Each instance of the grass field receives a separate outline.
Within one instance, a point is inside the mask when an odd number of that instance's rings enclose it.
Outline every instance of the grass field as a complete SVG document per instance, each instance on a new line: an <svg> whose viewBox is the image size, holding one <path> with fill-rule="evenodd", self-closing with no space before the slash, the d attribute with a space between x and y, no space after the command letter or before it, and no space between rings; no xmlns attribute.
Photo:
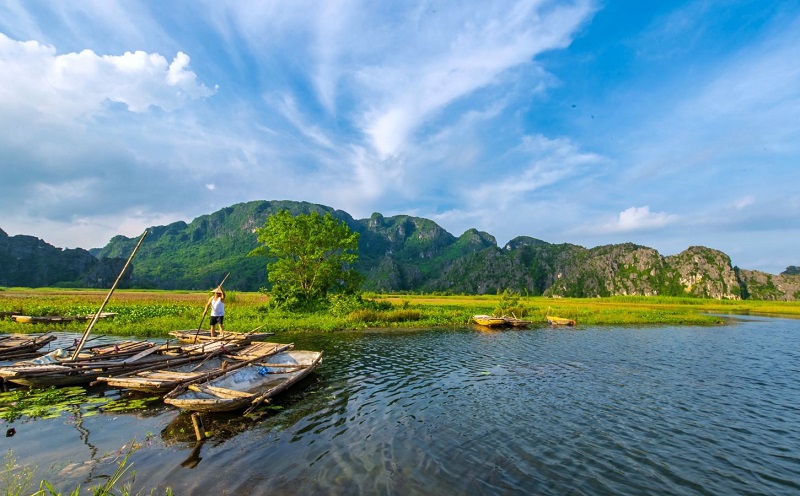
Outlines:
<svg viewBox="0 0 800 496"><path fill-rule="evenodd" d="M394 327L417 328L462 326L468 324L473 314L513 315L532 321L535 325L543 325L547 314L576 319L578 326L601 325L649 324L710 325L722 324L726 320L718 314L747 314L789 317L800 317L800 302L712 300L691 298L651 297L620 297L585 299L528 297L501 295L448 296L365 294L373 304L342 312L290 313L274 309L268 305L269 297L263 294L230 291L226 299L226 329L245 332L259 328L264 331L282 332L301 331L330 331L376 327ZM92 333L147 337L164 337L171 330L204 328L208 327L208 316L201 319L208 292L116 290L103 310L119 314L114 319L100 319L92 329ZM41 332L48 330L84 331L88 323L76 322L60 324L25 324L13 322L6 314L12 313L33 316L94 314L107 297L108 291L94 290L0 288L0 333Z"/></svg>

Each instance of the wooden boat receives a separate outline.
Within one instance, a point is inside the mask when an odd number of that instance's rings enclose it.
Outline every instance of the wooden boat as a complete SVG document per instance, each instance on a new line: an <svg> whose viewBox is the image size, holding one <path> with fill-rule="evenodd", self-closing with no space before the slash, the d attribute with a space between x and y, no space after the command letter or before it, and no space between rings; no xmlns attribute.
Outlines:
<svg viewBox="0 0 800 496"><path fill-rule="evenodd" d="M546 319L548 323L552 326L575 326L577 322L573 319L559 317L550 315L550 309L549 305L546 314Z"/></svg>
<svg viewBox="0 0 800 496"><path fill-rule="evenodd" d="M573 319L566 318L547 315L546 317L547 321L550 325L557 326L575 326L577 322Z"/></svg>
<svg viewBox="0 0 800 496"><path fill-rule="evenodd" d="M211 336L210 330L206 329L200 330L182 330L169 332L169 334L182 342L191 343L206 342L224 340L243 340L248 342L257 341L264 341L275 333L271 332L246 332L246 333L227 331L219 332L215 333L215 336Z"/></svg>
<svg viewBox="0 0 800 496"><path fill-rule="evenodd" d="M0 368L0 376L6 381L25 386L38 387L77 385L87 385L101 376L114 375L157 367L166 367L173 361L179 361L191 354L202 360L210 345L190 345L198 348L185 348L167 344L159 345L155 343L139 342L129 346L124 343L102 346L110 349L106 352L84 348L77 359L73 360L61 349L36 359L20 362ZM138 353L130 355L132 349L142 349Z"/></svg>
<svg viewBox="0 0 800 496"><path fill-rule="evenodd" d="M168 368L161 367L150 370L137 371L114 376L102 376L97 378L97 382L105 383L109 386L143 392L164 394L182 385L213 378L250 363L293 348L294 344L286 344L262 342L254 342L235 350L226 350L224 346L217 353L213 353L201 361L188 359L183 362L174 361Z"/></svg>
<svg viewBox="0 0 800 496"><path fill-rule="evenodd" d="M473 315L472 320L477 324L489 327L493 327L502 326L506 324L506 320L502 317L496 317L488 315Z"/></svg>
<svg viewBox="0 0 800 496"><path fill-rule="evenodd" d="M270 357L265 361L257 361L231 371L211 380L177 388L166 395L164 402L182 409L205 412L233 411L247 408L248 411L283 391L315 370L322 360L322 352L293 350L281 352Z"/></svg>
<svg viewBox="0 0 800 496"><path fill-rule="evenodd" d="M532 322L514 317L504 316L505 324L514 327L519 328L523 328L529 326Z"/></svg>
<svg viewBox="0 0 800 496"><path fill-rule="evenodd" d="M38 356L44 353L39 350L58 338L54 334L46 333L48 334L34 335L16 334L0 337L0 360L13 360Z"/></svg>
<svg viewBox="0 0 800 496"><path fill-rule="evenodd" d="M11 316L12 320L18 323L55 323L82 322L91 320L96 316L93 314L89 315L67 316L36 316L16 315L17 314ZM108 312L101 312L97 318L110 318L116 316L118 313Z"/></svg>

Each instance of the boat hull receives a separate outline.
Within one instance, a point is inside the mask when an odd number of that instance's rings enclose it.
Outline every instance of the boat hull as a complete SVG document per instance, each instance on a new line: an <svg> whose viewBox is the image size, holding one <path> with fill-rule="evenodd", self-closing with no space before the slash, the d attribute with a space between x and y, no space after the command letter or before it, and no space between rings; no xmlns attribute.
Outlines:
<svg viewBox="0 0 800 496"><path fill-rule="evenodd" d="M547 320L550 325L557 326L576 326L576 321L572 319L565 318L559 317L547 316Z"/></svg>
<svg viewBox="0 0 800 496"><path fill-rule="evenodd" d="M269 337L275 334L271 332L251 333L245 333L226 331L217 333L212 337L209 329L202 330L192 330L172 331L168 333L181 342L190 343L194 343L225 340L243 340L248 342L259 341L264 341Z"/></svg>
<svg viewBox="0 0 800 496"><path fill-rule="evenodd" d="M241 410L270 399L288 388L313 372L322 361L322 352L293 350L279 353L269 358L266 362L250 364L203 383L190 385L184 390L171 392L164 398L165 402L181 409L202 412L219 412Z"/></svg>
<svg viewBox="0 0 800 496"><path fill-rule="evenodd" d="M223 343L177 347L146 342L130 342L114 345L105 345L99 349L111 348L108 352L84 357L76 360L55 358L48 355L36 359L16 363L10 366L0 367L0 378L15 384L33 387L88 385L103 376L110 376L133 373L147 369L168 367L175 363L183 363L189 360L200 360L225 344ZM131 350L140 350L135 354L131 354ZM235 345L229 342L230 347Z"/></svg>
<svg viewBox="0 0 800 496"><path fill-rule="evenodd" d="M502 317L495 317L487 315L475 315L471 318L476 324L488 327L497 327L502 326L506 324L506 320Z"/></svg>
<svg viewBox="0 0 800 496"><path fill-rule="evenodd" d="M214 378L225 373L230 370L256 360L263 359L273 355L293 348L293 344L259 342L253 343L231 353L219 354L203 360L199 365L197 360L188 361L168 368L142 371L124 376L106 376L97 378L98 382L105 382L108 386L141 392L161 394L166 394L177 387L191 382Z"/></svg>

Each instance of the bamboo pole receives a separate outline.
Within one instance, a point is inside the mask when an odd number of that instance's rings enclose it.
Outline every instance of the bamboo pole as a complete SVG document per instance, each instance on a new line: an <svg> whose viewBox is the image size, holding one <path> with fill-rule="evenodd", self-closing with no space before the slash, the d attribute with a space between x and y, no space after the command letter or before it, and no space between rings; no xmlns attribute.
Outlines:
<svg viewBox="0 0 800 496"><path fill-rule="evenodd" d="M99 318L101 313L117 286L146 236L148 232L146 229L141 236L136 246L127 261L119 275L115 281L105 299L84 332L81 339L70 360L76 360L85 343L88 336L91 330Z"/></svg>
<svg viewBox="0 0 800 496"><path fill-rule="evenodd" d="M192 413L191 417L197 441L202 441L205 437L205 433L203 423L201 418L199 414L195 412L196 413Z"/></svg>

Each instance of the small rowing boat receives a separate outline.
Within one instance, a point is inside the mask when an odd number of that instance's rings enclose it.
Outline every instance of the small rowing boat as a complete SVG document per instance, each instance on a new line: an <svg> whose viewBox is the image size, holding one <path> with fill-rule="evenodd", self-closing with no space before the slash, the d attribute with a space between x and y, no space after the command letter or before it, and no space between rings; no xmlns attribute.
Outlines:
<svg viewBox="0 0 800 496"><path fill-rule="evenodd" d="M91 320L96 316L94 314L88 315L66 316L51 315L49 316L38 316L16 315L17 314L11 316L12 320L18 323L30 323L34 324L39 323L56 323L83 322ZM110 318L116 316L118 313L108 312L103 312L99 314L98 318Z"/></svg>
<svg viewBox="0 0 800 496"><path fill-rule="evenodd" d="M572 319L548 315L546 317L548 323L553 326L576 326L576 320Z"/></svg>
<svg viewBox="0 0 800 496"><path fill-rule="evenodd" d="M488 315L473 315L472 320L477 324L489 327L495 327L502 326L506 324L505 318L501 317L496 317Z"/></svg>
<svg viewBox="0 0 800 496"><path fill-rule="evenodd" d="M548 323L554 326L575 326L577 322L573 319L551 316L547 316Z"/></svg>
<svg viewBox="0 0 800 496"><path fill-rule="evenodd" d="M212 349L223 344L200 344L178 347L166 344L160 345L150 342L135 342L104 345L108 351L89 353L84 348L77 359L72 360L65 351L60 349L36 359L18 362L12 365L0 367L0 377L8 382L31 387L82 385L89 384L101 376L115 375L157 367L166 367L176 361L180 362L189 356L200 360ZM142 350L132 355L132 350Z"/></svg>
<svg viewBox="0 0 800 496"><path fill-rule="evenodd" d="M528 327L532 322L514 317L504 316L505 324L517 328L521 328Z"/></svg>
<svg viewBox="0 0 800 496"><path fill-rule="evenodd" d="M573 319L559 317L550 315L550 307L548 307L546 314L546 319L548 323L552 326L575 326L577 322Z"/></svg>
<svg viewBox="0 0 800 496"><path fill-rule="evenodd" d="M14 334L0 337L0 360L12 360L40 356L43 352L38 351L58 338L53 334L48 333L39 335Z"/></svg>
<svg viewBox="0 0 800 496"><path fill-rule="evenodd" d="M201 330L188 330L170 331L168 334L182 342L193 343L217 341L242 340L247 342L258 341L264 341L275 333L271 332L238 332L226 331L216 332L213 337L209 329Z"/></svg>
<svg viewBox="0 0 800 496"><path fill-rule="evenodd" d="M257 360L263 359L280 352L293 348L294 344L286 344L262 342L255 342L234 350L224 346L201 361L188 358L181 362L174 361L169 367L160 367L150 370L137 371L114 376L102 376L97 378L97 382L105 382L108 386L143 392L161 394L165 394L179 386L193 382L198 382L213 378Z"/></svg>
<svg viewBox="0 0 800 496"><path fill-rule="evenodd" d="M315 370L322 361L322 352L310 351L293 350L281 352L262 361L255 361L210 380L177 388L166 395L164 402L185 410L208 412L233 411L247 408L249 411L295 384Z"/></svg>

